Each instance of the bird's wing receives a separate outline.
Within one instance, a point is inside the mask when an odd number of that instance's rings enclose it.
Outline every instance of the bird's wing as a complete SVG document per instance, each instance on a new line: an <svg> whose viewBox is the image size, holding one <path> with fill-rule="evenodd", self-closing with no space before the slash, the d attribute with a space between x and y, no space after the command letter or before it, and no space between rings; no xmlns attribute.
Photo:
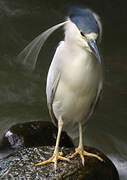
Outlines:
<svg viewBox="0 0 127 180"><path fill-rule="evenodd" d="M91 106L90 111L88 116L88 120L89 118L94 112L96 107L97 107L98 103L100 100L102 93L103 87L103 83L102 82L104 81L101 81L99 85L99 87L97 93L93 102Z"/></svg>
<svg viewBox="0 0 127 180"><path fill-rule="evenodd" d="M60 60L60 53L62 46L63 48L64 41L61 41L58 47L57 48L51 64L49 70L47 78L46 92L47 96L47 101L49 112L49 113L54 124L57 125L57 120L54 114L52 106L54 99L57 88L60 80L61 74L60 69L61 65Z"/></svg>
<svg viewBox="0 0 127 180"><path fill-rule="evenodd" d="M53 107L52 107L55 95L59 82L60 78L60 73L59 73L53 84L52 89L51 87L50 98L48 104L49 113L52 121L56 126L57 124L57 120L55 116L53 111Z"/></svg>

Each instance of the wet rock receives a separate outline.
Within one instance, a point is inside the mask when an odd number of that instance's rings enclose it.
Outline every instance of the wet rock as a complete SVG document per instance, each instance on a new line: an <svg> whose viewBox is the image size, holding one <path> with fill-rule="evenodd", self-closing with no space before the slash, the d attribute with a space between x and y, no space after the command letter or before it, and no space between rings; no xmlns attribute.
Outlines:
<svg viewBox="0 0 127 180"><path fill-rule="evenodd" d="M57 129L51 122L43 121L44 122L41 121L37 122L28 122L23 124L19 124L14 126L10 129L7 132L3 138L2 141L0 145L0 153L3 152L8 151L10 150L11 152L14 151L21 149L25 147L33 147L46 146L50 146L55 145L57 134ZM62 132L60 143L60 147L64 146L65 147L72 147L74 146L70 138L66 133L67 132Z"/></svg>
<svg viewBox="0 0 127 180"><path fill-rule="evenodd" d="M79 156L73 159L72 159L70 163L59 161L57 170L55 171L52 163L45 165L46 166L35 167L34 164L48 159L52 156L57 135L57 128L50 122L30 122L28 123L20 124L12 127L8 131L3 138L2 142L0 145L0 153L8 150L9 155L0 160L0 179L14 179L43 180L47 179L53 180L57 179L78 180L119 180L119 176L117 171L115 167L111 161L101 152L93 148L85 147L88 152L92 152L97 154L102 157L104 161L101 162L95 158L90 158L86 157L85 162L85 166L83 167ZM74 152L74 147L72 142L65 132L62 133L60 144L61 148L60 149L63 153L66 158L68 156Z"/></svg>
<svg viewBox="0 0 127 180"><path fill-rule="evenodd" d="M119 176L115 167L111 161L101 152L93 148L87 147L84 148L89 152L95 153L102 157L104 161L102 162L95 158L91 158L87 157L85 159L85 164L83 167L79 156L73 159L72 159L70 163L61 161L58 162L58 167L56 171L55 172L54 167L52 163L43 166L37 167L34 166L34 164L45 160L51 157L52 153L53 153L54 147L50 147L46 146L45 147L37 148L28 148L21 150L15 154L12 155L7 157L0 161L0 178L1 180L8 179L13 179L44 180L64 180L62 179L71 180L119 180ZM65 157L69 156L70 154L74 152L74 148L60 148L60 151L62 151Z"/></svg>

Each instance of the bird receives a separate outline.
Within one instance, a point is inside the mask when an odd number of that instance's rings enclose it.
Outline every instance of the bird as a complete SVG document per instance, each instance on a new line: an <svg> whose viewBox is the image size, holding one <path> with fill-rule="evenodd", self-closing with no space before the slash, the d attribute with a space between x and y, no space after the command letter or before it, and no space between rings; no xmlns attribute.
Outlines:
<svg viewBox="0 0 127 180"><path fill-rule="evenodd" d="M26 52L29 48L34 47L32 43L35 43L36 47L39 46L34 53L36 57L32 64L36 64L37 57L39 52L42 45L41 41L45 41L48 36L57 28L64 25L64 40L61 41L58 46L53 57L51 64L48 71L46 88L47 104L50 116L52 121L58 128L58 132L54 152L51 158L45 161L35 164L37 166L45 165L48 163L54 163L54 168L56 169L58 165L58 160L70 162L72 158L80 155L83 166L85 161L85 156L96 158L101 161L104 160L96 154L90 153L84 150L83 126L84 128L93 113L97 103L100 98L103 87L103 71L101 57L98 48L98 44L100 43L102 35L102 27L101 23L100 18L96 13L91 10L87 8L75 7L71 7L68 14L67 20L59 25L54 26L54 29L51 28L44 33L36 39L41 45L37 45L38 43L34 41L26 48L24 52ZM68 157L64 157L59 151L59 146L60 138L62 130L64 130L69 134L79 131L79 144L74 153ZM28 58L28 56L31 54L27 53L27 58L30 60L32 55ZM19 57L22 57L22 52ZM46 33L48 35L44 38ZM26 58L24 62L26 63Z"/></svg>

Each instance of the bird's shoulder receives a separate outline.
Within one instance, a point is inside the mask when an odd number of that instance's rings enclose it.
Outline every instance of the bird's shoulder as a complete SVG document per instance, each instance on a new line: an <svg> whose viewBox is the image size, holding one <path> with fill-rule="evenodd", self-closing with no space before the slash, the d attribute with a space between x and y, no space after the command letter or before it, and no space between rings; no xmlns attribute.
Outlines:
<svg viewBox="0 0 127 180"><path fill-rule="evenodd" d="M64 45L64 41L63 41L59 42L59 43L57 47L54 55L51 63L49 69L48 76L55 76L54 79L56 77L59 72L61 65L62 53L61 55Z"/></svg>

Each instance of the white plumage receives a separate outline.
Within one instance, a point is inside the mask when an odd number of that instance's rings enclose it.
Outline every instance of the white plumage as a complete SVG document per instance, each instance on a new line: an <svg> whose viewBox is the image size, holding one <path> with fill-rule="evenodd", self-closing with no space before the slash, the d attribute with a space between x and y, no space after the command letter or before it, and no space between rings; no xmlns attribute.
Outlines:
<svg viewBox="0 0 127 180"><path fill-rule="evenodd" d="M82 160L82 164L84 164L84 156L88 156L97 158L102 161L102 159L96 155L85 151L83 146L82 127L87 121L92 113L94 109L102 89L103 81L101 60L97 46L96 41L100 42L102 31L101 23L98 16L89 9L73 8L70 11L68 19L64 22L52 27L40 35L27 46L19 55L19 59L24 59L23 63L34 69L37 59L40 50L45 41L51 33L59 27L64 25L65 32L65 36L64 41L61 42L57 48L54 56L50 66L47 78L47 84L46 89L47 101L49 112L52 120L58 127L58 132L55 149L52 157L48 160L41 163L36 164L36 166L43 165L48 163L53 162L56 168L58 159L68 161L68 162L79 153ZM60 137L62 129L71 135L77 134L77 128L79 128L79 145L74 154L67 158L64 158L59 152L59 145Z"/></svg>
<svg viewBox="0 0 127 180"><path fill-rule="evenodd" d="M94 33L91 33L82 37L81 33L74 23L72 23L69 19L65 26L65 39L61 42L57 48L48 72L47 81L46 91L47 97L47 101L50 114L53 121L56 125L58 122L58 133L56 145L54 153L52 157L48 160L44 162L36 164L38 165L36 166L45 164L49 162L54 162L56 169L58 159L64 160L68 161L69 159L61 157L58 151L59 142L62 129L64 129L69 135L73 136L77 131L78 126L79 128L79 132L80 136L79 145L76 151L73 155L69 157L70 159L74 157L78 154L80 154L83 165L84 163L84 155L86 155L98 158L99 160L103 160L96 155L86 152L83 148L82 127L87 121L92 113L94 109L99 96L102 89L103 80L102 71L102 67L100 61L100 56L98 59L98 51L93 52L88 43L91 39L95 41L97 39L98 35Z"/></svg>
<svg viewBox="0 0 127 180"><path fill-rule="evenodd" d="M65 40L61 42L57 48L48 73L47 82L46 95L47 93L47 99L49 110L52 105L53 111L57 121L61 115L63 118L63 123L64 123L63 127L67 133L72 135L78 127L77 123L81 121L84 125L87 120L89 115L94 107L92 107L93 103L97 99L100 92L102 88L102 68L95 55L91 51L87 43L81 36L79 31L75 25L70 21L65 26L65 30L66 28L65 35ZM52 103L52 94L55 88L55 93L54 98ZM70 125L71 122L71 129Z"/></svg>

